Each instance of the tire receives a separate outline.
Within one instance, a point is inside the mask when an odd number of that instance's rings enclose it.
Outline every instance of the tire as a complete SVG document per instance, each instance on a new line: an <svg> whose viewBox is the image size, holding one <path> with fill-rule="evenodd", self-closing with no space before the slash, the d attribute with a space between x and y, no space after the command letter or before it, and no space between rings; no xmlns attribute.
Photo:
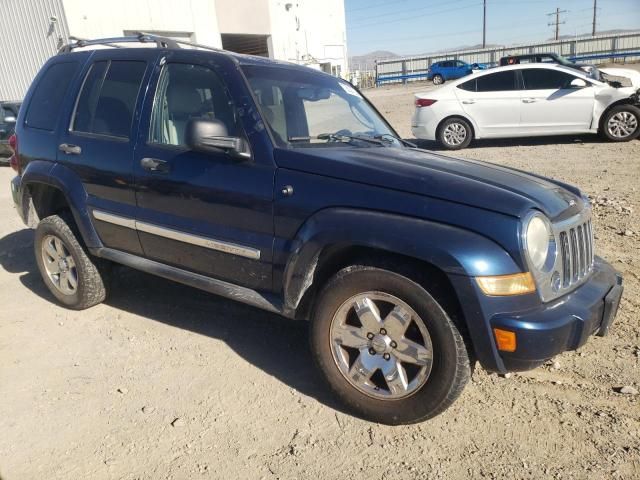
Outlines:
<svg viewBox="0 0 640 480"><path fill-rule="evenodd" d="M107 279L110 266L99 259L90 256L80 242L80 237L76 230L75 225L70 215L52 215L41 220L36 227L34 243L34 249L38 268L47 287L60 303L69 308L77 310L82 310L103 302L107 295Z"/></svg>
<svg viewBox="0 0 640 480"><path fill-rule="evenodd" d="M423 287L406 277L385 269L365 265L345 268L336 274L323 289L319 295L310 330L310 342L315 363L331 389L350 410L368 420L391 425L418 423L436 416L448 408L462 392L471 375L471 361L461 333L443 309ZM383 319L383 323L375 323L371 328L372 317L367 309L356 311L354 300L361 306L370 304L362 297L371 299L378 310L378 319ZM409 362L405 361L409 352L415 353ZM406 350L406 345L416 345L415 350ZM364 327L360 314L370 328ZM394 316L390 312L404 312ZM379 325L383 329L373 332Z"/></svg>
<svg viewBox="0 0 640 480"><path fill-rule="evenodd" d="M615 106L607 111L604 116L601 125L601 135L609 141L618 142L624 142L632 140L636 138L640 135L640 109L629 104Z"/></svg>
<svg viewBox="0 0 640 480"><path fill-rule="evenodd" d="M437 75L434 75L432 81L434 85L440 85L444 84L445 81L443 76L439 74L435 74Z"/></svg>
<svg viewBox="0 0 640 480"><path fill-rule="evenodd" d="M438 129L437 136L438 142L445 148L449 150L459 150L467 147L471 143L473 136L473 131L469 122L462 118L458 117L452 117L443 122Z"/></svg>

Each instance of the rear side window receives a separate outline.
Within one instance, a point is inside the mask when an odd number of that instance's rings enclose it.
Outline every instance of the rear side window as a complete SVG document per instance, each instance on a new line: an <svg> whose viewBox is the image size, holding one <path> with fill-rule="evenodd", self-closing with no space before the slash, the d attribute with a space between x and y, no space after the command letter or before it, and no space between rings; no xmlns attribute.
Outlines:
<svg viewBox="0 0 640 480"><path fill-rule="evenodd" d="M516 90L515 78L516 79L515 71L506 71L482 76L476 79L476 91L479 92L508 91Z"/></svg>
<svg viewBox="0 0 640 480"><path fill-rule="evenodd" d="M133 116L139 91L146 67L146 63L139 61L99 61L93 64L85 79L72 120L71 131L129 138Z"/></svg>
<svg viewBox="0 0 640 480"><path fill-rule="evenodd" d="M51 131L54 130L57 118L60 108L71 82L74 77L79 65L78 62L64 62L51 65L46 71L37 85L32 95L25 118L25 124L30 127Z"/></svg>
<svg viewBox="0 0 640 480"><path fill-rule="evenodd" d="M571 75L560 71L541 68L522 69L525 90L554 90L566 88L569 88L571 81L577 77Z"/></svg>
<svg viewBox="0 0 640 480"><path fill-rule="evenodd" d="M476 79L472 79L457 86L457 88L468 91L476 91Z"/></svg>

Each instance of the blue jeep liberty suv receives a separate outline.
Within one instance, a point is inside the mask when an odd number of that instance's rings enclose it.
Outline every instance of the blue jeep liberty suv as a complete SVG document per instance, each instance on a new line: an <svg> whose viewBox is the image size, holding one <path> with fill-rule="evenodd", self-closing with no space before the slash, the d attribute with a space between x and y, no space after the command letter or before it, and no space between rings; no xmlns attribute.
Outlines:
<svg viewBox="0 0 640 480"><path fill-rule="evenodd" d="M310 68L142 34L132 37L72 42L46 63L32 83L17 119L13 165L18 173L11 185L17 210L26 224L35 228L34 251L43 280L59 302L72 309L86 309L105 300L114 264L122 264L295 319L309 320L312 356L329 387L358 416L388 424L418 423L444 411L461 393L477 360L488 371L503 372L531 369L561 352L581 347L591 335L605 335L615 317L622 291L622 278L594 252L590 204L577 188L547 178L479 161L456 159L416 148L402 139L352 84ZM134 42L148 43L137 48L91 48Z"/></svg>

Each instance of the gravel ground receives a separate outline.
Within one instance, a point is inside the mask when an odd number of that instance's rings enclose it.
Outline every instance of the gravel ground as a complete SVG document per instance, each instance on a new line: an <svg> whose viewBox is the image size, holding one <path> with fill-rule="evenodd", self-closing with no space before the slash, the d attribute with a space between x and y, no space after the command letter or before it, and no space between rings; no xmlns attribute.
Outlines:
<svg viewBox="0 0 640 480"><path fill-rule="evenodd" d="M0 166L0 267L0 475L6 480L40 478L153 479L214 478L280 479L301 478L461 479L472 478L632 479L640 477L640 395L632 393L640 388L640 273L640 191L640 141L624 144L603 143L597 137L553 138L482 142L457 154L533 171L579 185L594 201L597 253L609 259L625 275L626 287L617 321L608 337L594 338L578 352L566 352L544 367L505 378L478 370L460 399L447 412L431 421L414 426L390 427L369 423L346 414L324 390L310 363L304 325L128 269L120 268L114 290L106 303L80 313L56 306L40 278L32 254L32 232L23 227L12 208L7 184L13 172ZM425 86L381 88L367 93L402 134L408 137L413 92Z"/></svg>

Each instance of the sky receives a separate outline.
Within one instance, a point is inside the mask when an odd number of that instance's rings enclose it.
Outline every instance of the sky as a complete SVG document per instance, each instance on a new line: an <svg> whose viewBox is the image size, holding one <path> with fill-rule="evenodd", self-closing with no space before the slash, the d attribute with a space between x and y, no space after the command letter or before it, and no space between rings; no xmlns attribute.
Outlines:
<svg viewBox="0 0 640 480"><path fill-rule="evenodd" d="M428 53L456 47L482 44L482 20L483 0L345 0L347 32L347 48L350 56L363 54L377 50L386 50L402 55ZM547 40L554 37L554 27L546 25L556 19L546 14L559 8L567 12L560 14L560 35L573 35L592 32L593 0L487 0L487 44L505 45ZM597 30L626 29L640 29L640 0L597 0Z"/></svg>

